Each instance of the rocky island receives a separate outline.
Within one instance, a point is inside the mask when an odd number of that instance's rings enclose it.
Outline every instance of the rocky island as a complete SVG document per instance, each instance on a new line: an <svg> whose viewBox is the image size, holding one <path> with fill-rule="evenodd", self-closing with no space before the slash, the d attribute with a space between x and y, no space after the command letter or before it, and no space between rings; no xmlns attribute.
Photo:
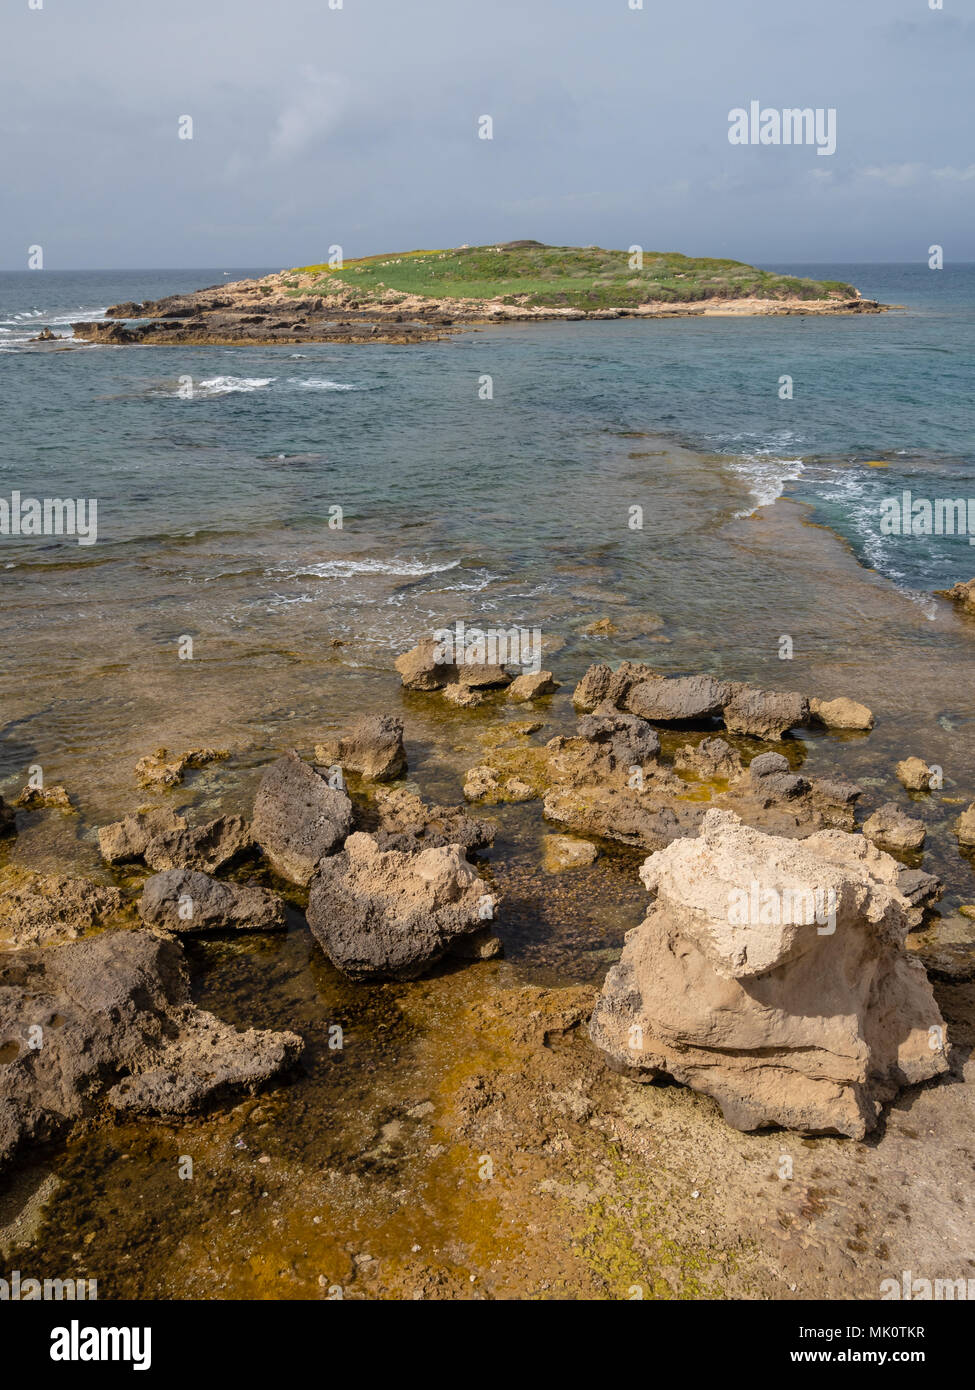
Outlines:
<svg viewBox="0 0 975 1390"><path fill-rule="evenodd" d="M862 297L852 285L771 273L736 261L630 250L549 246L529 239L493 245L389 254L283 270L258 280L243 280L144 303L128 302L110 306L104 322L74 324L75 336L90 342L116 344L202 344L424 342L475 325L594 319L877 313L888 307Z"/></svg>

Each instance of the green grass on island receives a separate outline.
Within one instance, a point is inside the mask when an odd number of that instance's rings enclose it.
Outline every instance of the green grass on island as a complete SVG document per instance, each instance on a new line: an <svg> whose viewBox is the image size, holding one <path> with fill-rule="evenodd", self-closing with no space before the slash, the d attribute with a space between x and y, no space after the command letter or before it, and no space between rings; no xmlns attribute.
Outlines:
<svg viewBox="0 0 975 1390"><path fill-rule="evenodd" d="M642 268L633 268L631 252L593 247L555 247L531 241L444 250L422 250L362 258L333 269L326 264L297 268L292 274L315 277L312 285L291 282L292 293L329 295L337 281L356 290L361 303L384 299L387 304L395 294L471 300L498 300L531 308L573 308L581 310L634 306L649 302L677 303L742 298L824 300L834 296L853 298L857 292L848 284L775 274L734 260L689 257L676 253L643 252Z"/></svg>

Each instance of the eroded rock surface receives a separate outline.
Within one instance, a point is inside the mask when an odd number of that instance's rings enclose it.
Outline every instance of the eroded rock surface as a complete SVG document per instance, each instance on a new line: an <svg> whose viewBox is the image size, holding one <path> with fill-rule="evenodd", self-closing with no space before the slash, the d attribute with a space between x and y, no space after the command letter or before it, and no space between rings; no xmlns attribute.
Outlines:
<svg viewBox="0 0 975 1390"><path fill-rule="evenodd" d="M926 836L925 823L910 817L894 802L888 802L877 809L863 825L863 834L873 842L886 848L898 851L918 851L923 848Z"/></svg>
<svg viewBox="0 0 975 1390"><path fill-rule="evenodd" d="M0 944L15 947L28 947L72 940L109 924L124 911L125 901L120 891L82 878L43 874L12 865L0 871Z"/></svg>
<svg viewBox="0 0 975 1390"><path fill-rule="evenodd" d="M375 836L382 849L409 850L419 848L436 848L458 843L469 853L489 846L494 840L494 827L486 820L470 816L463 806L445 806L426 803L417 795L404 788L382 789L376 792L373 806L379 821Z"/></svg>
<svg viewBox="0 0 975 1390"><path fill-rule="evenodd" d="M923 967L904 950L909 903L896 886L902 867L860 836L825 830L799 842L768 835L743 825L732 813L711 810L697 838L681 840L648 858L640 875L656 898L644 923L628 935L621 960L609 973L591 1023L591 1037L616 1068L644 1081L666 1075L716 1098L728 1123L746 1131L777 1125L809 1133L835 1133L860 1139L877 1124L881 1108L901 1090L947 1071L947 1032Z"/></svg>
<svg viewBox="0 0 975 1390"><path fill-rule="evenodd" d="M251 828L254 841L259 845L274 871L281 877L303 887L310 882L321 861L340 847L352 824L352 803L345 791L330 786L321 772L306 763L292 750L269 767L260 784L255 802Z"/></svg>
<svg viewBox="0 0 975 1390"><path fill-rule="evenodd" d="M404 723L398 716L386 714L362 717L346 735L326 740L316 746L315 757L319 764L341 766L344 772L357 774L366 779L381 782L394 780L407 771L407 759L403 742Z"/></svg>
<svg viewBox="0 0 975 1390"><path fill-rule="evenodd" d="M312 933L334 965L352 979L416 979L448 952L483 954L488 943L497 900L466 860L461 844L410 852L382 850L375 837L361 832L350 835L341 853L323 862L312 884L307 917Z"/></svg>
<svg viewBox="0 0 975 1390"><path fill-rule="evenodd" d="M180 784L186 771L199 768L211 762L225 759L230 755L227 751L204 747L188 750L180 754L172 754L164 747L139 760L136 766L136 778L143 787L158 789Z"/></svg>
<svg viewBox="0 0 975 1390"><path fill-rule="evenodd" d="M218 1098L253 1091L294 1062L302 1051L302 1040L293 1033L252 1030L241 1032L191 1003L188 973L179 944L145 931L121 931L42 950L12 952L0 956L0 1046L5 1062L0 1068L0 1165L5 1165L22 1145L51 1139L70 1122L95 1113L103 1105L116 1111L183 1116Z"/></svg>
<svg viewBox="0 0 975 1390"><path fill-rule="evenodd" d="M154 875L146 881L139 907L140 916L147 925L173 934L192 934L210 931L263 931L283 929L286 925L284 904L277 896L262 888L217 880L202 872L184 869L175 869Z"/></svg>

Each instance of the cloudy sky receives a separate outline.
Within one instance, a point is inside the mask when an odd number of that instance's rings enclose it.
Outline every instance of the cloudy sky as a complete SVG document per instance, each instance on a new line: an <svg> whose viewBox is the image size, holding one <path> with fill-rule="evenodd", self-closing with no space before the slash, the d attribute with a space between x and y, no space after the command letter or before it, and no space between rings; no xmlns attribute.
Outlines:
<svg viewBox="0 0 975 1390"><path fill-rule="evenodd" d="M929 245L943 244L947 260L975 260L975 0L945 0L941 11L922 0L649 0L523 0L341 0L234 0L32 0L1 0L4 79L0 92L3 215L0 219L0 269L25 269L29 245L43 245L47 269L280 266L322 260L333 243L347 256L519 238L730 256L752 262L926 260ZM837 151L823 158L814 147L734 146L728 142L729 111L757 99L763 107L836 108ZM476 137L482 115L493 117L493 140ZM178 139L182 116L193 117L193 139Z"/></svg>

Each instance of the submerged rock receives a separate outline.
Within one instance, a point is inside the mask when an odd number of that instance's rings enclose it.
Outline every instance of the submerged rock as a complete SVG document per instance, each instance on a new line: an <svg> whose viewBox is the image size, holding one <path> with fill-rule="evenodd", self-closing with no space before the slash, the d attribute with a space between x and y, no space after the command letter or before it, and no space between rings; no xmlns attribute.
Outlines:
<svg viewBox="0 0 975 1390"><path fill-rule="evenodd" d="M192 1004L188 974L179 944L144 931L121 931L47 949L0 954L0 1044L5 1062L0 1068L0 1167L24 1144L52 1139L70 1122L94 1114L101 1104L121 1112L184 1116L221 1097L251 1092L293 1063L303 1050L302 1040L294 1033L251 1030L241 1032Z"/></svg>
<svg viewBox="0 0 975 1390"><path fill-rule="evenodd" d="M281 877L301 886L309 884L321 860L339 848L352 825L352 803L346 792L330 786L320 772L306 763L292 750L269 767L261 781L255 801L252 823L253 840L260 846L273 870Z"/></svg>
<svg viewBox="0 0 975 1390"><path fill-rule="evenodd" d="M368 780L380 782L394 780L407 771L407 759L403 742L404 723L398 716L386 714L362 717L353 727L349 734L324 741L315 747L315 757L318 764L342 766L343 772L357 774Z"/></svg>
<svg viewBox="0 0 975 1390"><path fill-rule="evenodd" d="M185 771L201 767L213 761L227 759L229 752L206 747L189 750L179 755L172 755L163 747L139 760L136 766L136 778L143 787L160 788L173 786L182 782Z"/></svg>
<svg viewBox="0 0 975 1390"><path fill-rule="evenodd" d="M543 838L543 866L546 872L552 874L590 866L599 856L598 848L589 841L567 836L547 833Z"/></svg>
<svg viewBox="0 0 975 1390"><path fill-rule="evenodd" d="M874 717L871 711L864 705L845 697L840 697L829 701L814 698L809 701L810 713L813 720L830 729L857 731L868 731L874 727Z"/></svg>
<svg viewBox="0 0 975 1390"><path fill-rule="evenodd" d="M591 1023L591 1038L616 1068L644 1081L667 1075L718 1100L727 1123L746 1131L777 1125L808 1133L835 1133L860 1139L877 1124L881 1109L899 1090L944 1073L948 1068L946 1030L923 967L904 950L909 904L896 886L901 866L859 836L824 830L802 841L786 840L746 827L730 812L710 811L697 839L682 839L648 858L640 875L656 899L644 923L628 935L620 963L609 972Z"/></svg>
<svg viewBox="0 0 975 1390"><path fill-rule="evenodd" d="M311 931L333 964L352 979L416 979L449 952L457 953L464 938L479 937L478 953L483 955L497 903L487 886L466 861L461 844L407 853L381 849L375 837L361 832L350 835L341 853L323 862L312 884L307 915Z"/></svg>
<svg viewBox="0 0 975 1390"><path fill-rule="evenodd" d="M913 756L897 763L895 770L895 774L906 790L918 792L929 792L932 778L932 769L918 757Z"/></svg>
<svg viewBox="0 0 975 1390"><path fill-rule="evenodd" d="M436 848L458 843L469 853L490 845L494 838L494 827L487 821L468 815L464 806L445 806L424 803L420 797L404 788L383 789L376 792L374 807L378 817L377 841L382 849Z"/></svg>
<svg viewBox="0 0 975 1390"><path fill-rule="evenodd" d="M701 779L707 781L723 780L729 781L741 776L745 769L737 751L719 737L704 738L697 746L686 745L676 751L674 758L674 769L693 772Z"/></svg>
<svg viewBox="0 0 975 1390"><path fill-rule="evenodd" d="M0 796L0 838L14 835L16 832L16 814L13 807L9 806Z"/></svg>
<svg viewBox="0 0 975 1390"><path fill-rule="evenodd" d="M86 879L43 874L13 866L0 870L0 941L12 947L30 947L71 940L106 926L123 912L126 903L120 890L94 883Z"/></svg>
<svg viewBox="0 0 975 1390"><path fill-rule="evenodd" d="M863 834L876 844L898 851L917 851L923 848L927 832L923 823L910 817L893 801L881 806L863 825Z"/></svg>
<svg viewBox="0 0 975 1390"><path fill-rule="evenodd" d="M266 889L217 880L204 873L186 869L174 869L151 876L146 883L139 906L140 916L147 925L175 934L193 934L209 931L263 931L283 929L286 925L284 903Z"/></svg>
<svg viewBox="0 0 975 1390"><path fill-rule="evenodd" d="M956 820L954 824L954 830L961 846L975 847L975 800L968 807Z"/></svg>
<svg viewBox="0 0 975 1390"><path fill-rule="evenodd" d="M56 784L39 788L28 784L22 791L16 800L15 805L24 810L55 809L70 812L76 810L64 785Z"/></svg>

